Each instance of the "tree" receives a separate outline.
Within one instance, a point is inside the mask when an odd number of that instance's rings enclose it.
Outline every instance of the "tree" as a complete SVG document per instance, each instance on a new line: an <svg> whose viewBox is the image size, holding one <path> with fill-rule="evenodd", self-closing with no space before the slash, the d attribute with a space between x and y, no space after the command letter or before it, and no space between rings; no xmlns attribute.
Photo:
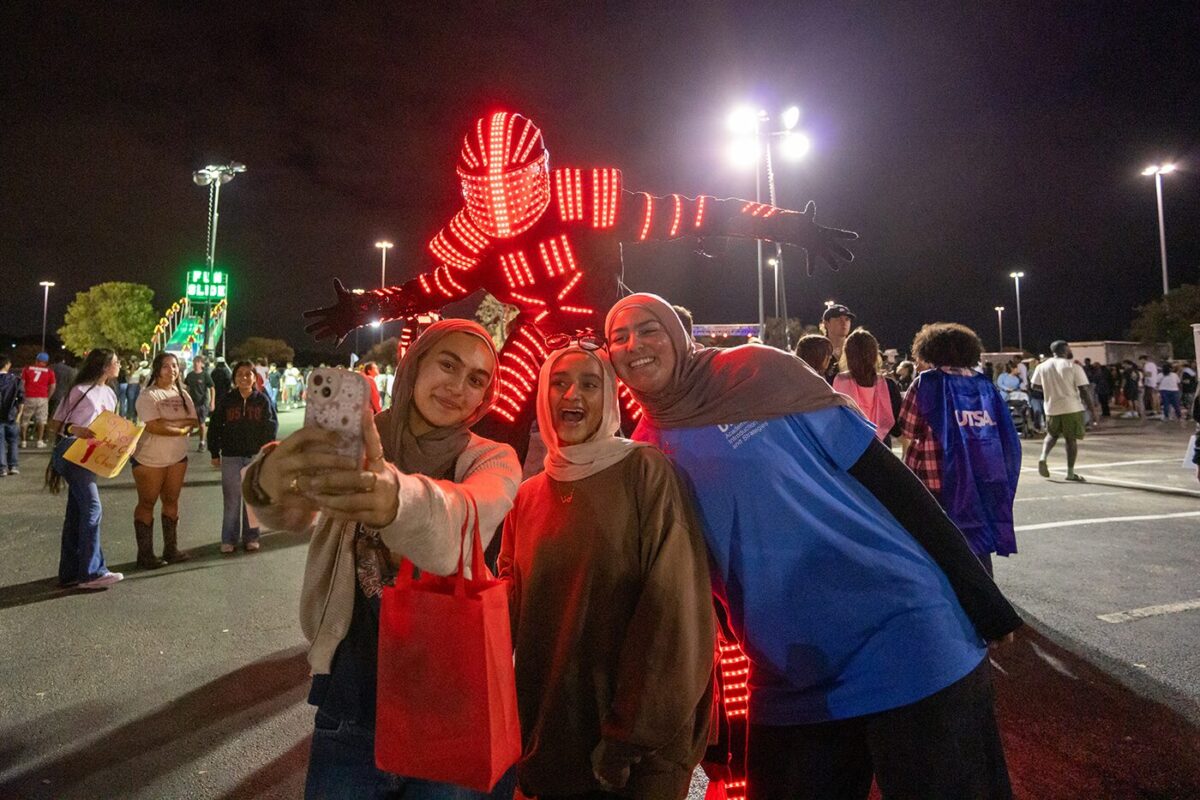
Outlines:
<svg viewBox="0 0 1200 800"><path fill-rule="evenodd" d="M66 311L64 324L58 331L68 349L80 357L94 348L109 348L124 354L139 352L141 344L150 340L158 319L151 302L155 292L149 287L142 284L124 282L106 282L92 287L86 291L78 293Z"/></svg>
<svg viewBox="0 0 1200 800"><path fill-rule="evenodd" d="M231 349L231 354L234 359L241 360L256 360L260 358L265 358L272 363L287 363L293 361L295 354L293 349L284 340L264 337L253 336L246 339Z"/></svg>
<svg viewBox="0 0 1200 800"><path fill-rule="evenodd" d="M399 342L398 337L390 337L370 348L358 363L375 362L381 369L386 366L396 367Z"/></svg>
<svg viewBox="0 0 1200 800"><path fill-rule="evenodd" d="M785 345L784 331L781 318L775 317L768 317L765 321L765 329L764 344L783 349ZM800 337L809 332L798 318L788 318L787 325L789 352L793 352Z"/></svg>
<svg viewBox="0 0 1200 800"><path fill-rule="evenodd" d="M1192 358L1196 356L1191 323L1200 322L1200 285L1186 284L1170 291L1167 296L1136 308L1136 315L1131 325L1130 336L1143 343L1171 342L1176 358Z"/></svg>

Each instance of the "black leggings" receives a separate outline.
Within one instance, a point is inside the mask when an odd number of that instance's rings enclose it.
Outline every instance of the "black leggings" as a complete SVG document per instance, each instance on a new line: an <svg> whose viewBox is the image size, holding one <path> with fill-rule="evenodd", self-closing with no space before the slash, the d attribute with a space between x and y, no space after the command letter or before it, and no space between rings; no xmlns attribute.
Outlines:
<svg viewBox="0 0 1200 800"><path fill-rule="evenodd" d="M873 440L864 453L847 472L867 488L924 549L945 574L960 604L982 638L988 641L999 640L1022 624L1020 617L1003 595L968 545L964 536L924 485L909 468L878 440Z"/></svg>

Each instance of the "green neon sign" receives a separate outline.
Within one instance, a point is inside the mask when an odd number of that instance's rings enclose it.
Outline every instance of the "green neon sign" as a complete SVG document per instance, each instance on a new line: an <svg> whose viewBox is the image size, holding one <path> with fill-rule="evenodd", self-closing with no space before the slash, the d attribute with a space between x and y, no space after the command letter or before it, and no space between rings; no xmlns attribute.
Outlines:
<svg viewBox="0 0 1200 800"><path fill-rule="evenodd" d="M224 271L216 270L212 271L195 269L188 271L187 278L186 297L192 300L212 300L216 301L227 299L228 277Z"/></svg>

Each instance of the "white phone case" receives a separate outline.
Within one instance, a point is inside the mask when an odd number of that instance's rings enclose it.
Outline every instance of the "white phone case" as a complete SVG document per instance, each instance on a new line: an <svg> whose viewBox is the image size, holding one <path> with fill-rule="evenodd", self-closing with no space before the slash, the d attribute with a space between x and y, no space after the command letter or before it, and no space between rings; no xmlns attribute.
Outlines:
<svg viewBox="0 0 1200 800"><path fill-rule="evenodd" d="M364 453L364 446L362 426L365 405L369 402L365 381L362 376L341 368L317 368L310 374L307 388L305 412L305 425L311 425L338 433L337 452L361 463Z"/></svg>

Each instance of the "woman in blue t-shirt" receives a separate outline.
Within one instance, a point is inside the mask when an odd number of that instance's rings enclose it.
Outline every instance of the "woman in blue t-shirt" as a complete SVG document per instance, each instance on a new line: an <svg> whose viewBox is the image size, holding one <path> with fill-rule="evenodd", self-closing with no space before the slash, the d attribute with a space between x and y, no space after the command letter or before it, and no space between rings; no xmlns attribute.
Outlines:
<svg viewBox="0 0 1200 800"><path fill-rule="evenodd" d="M632 438L657 444L676 465L694 493L714 567L714 588L751 663L747 774L749 798L867 798L873 776L886 796L1002 798L1012 796L994 712L985 640L1004 639L1021 622L972 555L961 534L911 472L875 439L873 426L805 364L788 353L754 344L725 350L695 347L668 303L655 295L635 294L616 303L605 323L614 368L646 412Z"/></svg>

